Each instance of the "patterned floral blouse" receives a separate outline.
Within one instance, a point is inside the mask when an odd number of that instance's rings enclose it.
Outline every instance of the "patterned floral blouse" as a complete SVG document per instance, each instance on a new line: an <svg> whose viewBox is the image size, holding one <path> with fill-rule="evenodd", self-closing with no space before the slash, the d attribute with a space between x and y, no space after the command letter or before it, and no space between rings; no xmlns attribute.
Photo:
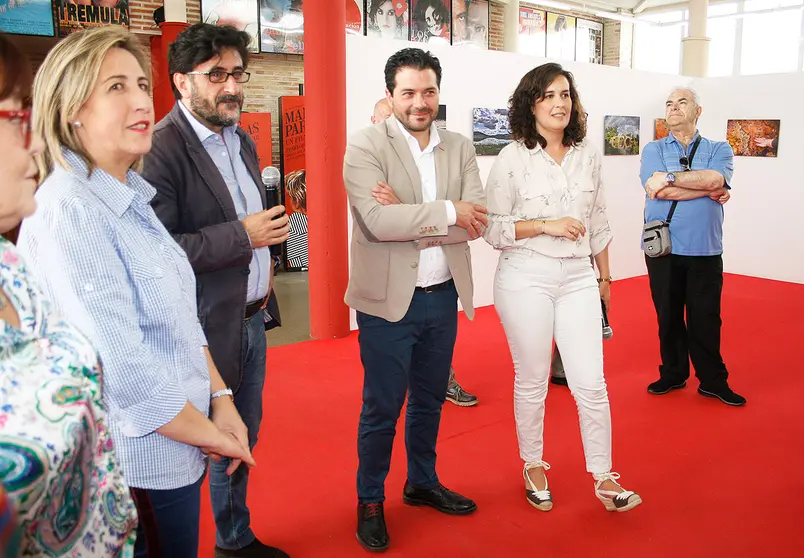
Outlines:
<svg viewBox="0 0 804 558"><path fill-rule="evenodd" d="M489 224L483 237L495 248L537 253L556 258L566 258L595 256L606 248L613 238L608 220L601 176L601 156L596 148L585 139L579 145L570 147L560 166L539 146L532 150L517 141L507 145L499 154L490 172L486 187ZM555 220L570 216L584 223L588 233L576 241L544 235L515 240L515 222L523 220Z"/></svg>
<svg viewBox="0 0 804 558"><path fill-rule="evenodd" d="M106 429L104 412L101 406L101 385L100 368L95 352L85 337L63 321L51 315L49 305L31 282L28 273L15 248L10 242L0 238L0 285L19 315L20 329L0 319L0 479L16 511L23 531L22 556L71 557L132 556L137 521L135 509Z"/></svg>

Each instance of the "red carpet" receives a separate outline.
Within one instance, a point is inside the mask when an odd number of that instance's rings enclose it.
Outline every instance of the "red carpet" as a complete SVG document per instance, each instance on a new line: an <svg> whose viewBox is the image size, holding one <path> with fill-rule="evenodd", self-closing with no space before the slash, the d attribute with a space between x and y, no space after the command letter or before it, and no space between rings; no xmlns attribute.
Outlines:
<svg viewBox="0 0 804 558"><path fill-rule="evenodd" d="M552 466L549 476L556 507L549 514L535 510L525 501L512 410L513 369L504 335L493 308L481 308L474 323L462 318L454 361L460 382L480 399L480 405L466 410L445 404L439 441L438 474L445 485L477 500L478 510L473 516L456 518L400 503L406 465L402 435L398 436L387 486L386 516L392 541L387 556L426 557L704 557L804 557L804 539L801 535L804 446L804 378L799 351L803 342L804 286L729 275L725 281L723 351L734 390L748 398L747 406L735 409L697 394L694 377L685 389L660 397L647 394L646 385L657 377L658 341L646 277L615 283L611 320L615 337L605 343L606 369L614 423L614 469L623 475L623 484L641 493L645 504L626 514L607 513L593 494L593 484L585 469L574 401L566 388L552 388L548 397L545 458ZM304 343L269 350L264 419L249 491L253 527L258 537L299 557L369 556L355 541L355 508L356 432L362 382L355 335L343 340ZM202 514L201 557L212 557L214 529L206 489Z"/></svg>

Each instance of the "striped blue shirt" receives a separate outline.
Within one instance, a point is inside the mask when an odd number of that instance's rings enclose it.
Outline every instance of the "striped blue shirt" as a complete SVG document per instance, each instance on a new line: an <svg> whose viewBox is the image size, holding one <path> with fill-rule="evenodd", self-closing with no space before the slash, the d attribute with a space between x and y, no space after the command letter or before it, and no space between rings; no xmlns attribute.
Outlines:
<svg viewBox="0 0 804 558"><path fill-rule="evenodd" d="M670 224L670 234L673 254L687 256L711 256L723 254L723 234L722 229L724 217L723 205L705 196L698 199L679 201ZM642 151L640 176L643 187L654 172L681 172L683 168L680 162L681 157L689 157L694 141L699 136L697 132L692 142L685 149L671 133L668 137L651 142ZM692 170L715 170L724 176L726 187L730 188L733 171L733 150L727 142L713 141L702 137L690 166ZM650 199L646 196L644 216L646 221L665 220L672 205L672 200Z"/></svg>
<svg viewBox="0 0 804 558"><path fill-rule="evenodd" d="M18 245L54 307L88 336L101 356L102 366L103 400L109 412L110 429L126 480L133 487L148 489L174 489L195 483L205 471L205 458L199 449L167 438L154 431L172 420L188 401L207 417L209 413L210 379L204 348L206 340L197 316L195 276L183 250L176 244L148 204L156 191L134 171L128 173L126 185L98 168L88 178L86 165L77 155L65 150L65 158L72 172L58 166L36 192L37 212L24 221Z"/></svg>

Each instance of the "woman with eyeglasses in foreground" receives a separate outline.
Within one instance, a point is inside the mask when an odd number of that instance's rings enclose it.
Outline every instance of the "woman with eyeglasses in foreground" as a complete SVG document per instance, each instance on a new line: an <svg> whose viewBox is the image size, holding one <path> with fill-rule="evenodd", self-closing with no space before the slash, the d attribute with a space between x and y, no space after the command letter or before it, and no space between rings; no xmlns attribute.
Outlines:
<svg viewBox="0 0 804 558"><path fill-rule="evenodd" d="M107 419L101 403L100 368L95 350L81 333L57 316L31 277L27 268L11 241L0 239L0 464L0 482L14 511L20 532L10 534L11 524L0 528L0 556L84 556L115 555L125 557L133 555L136 512L106 428ZM23 218L34 213L37 170L34 158L44 149L40 135L32 133L28 103L32 76L25 56L5 37L0 34L0 154L0 234L15 229Z"/></svg>
<svg viewBox="0 0 804 558"><path fill-rule="evenodd" d="M135 552L136 557L197 558L201 485L207 464L204 456L232 458L229 474L243 462L253 466L246 430L207 351L206 340L197 316L195 276L185 254L157 218L149 203L156 191L136 172L151 146L154 118L147 59L135 35L114 25L71 35L53 47L39 70L34 85L34 130L44 138L46 149L36 158L43 181L37 193L38 212L21 227L20 244L56 304L89 336L103 359L103 399L109 411L111 432L140 516ZM211 407L220 419L221 429L208 419Z"/></svg>

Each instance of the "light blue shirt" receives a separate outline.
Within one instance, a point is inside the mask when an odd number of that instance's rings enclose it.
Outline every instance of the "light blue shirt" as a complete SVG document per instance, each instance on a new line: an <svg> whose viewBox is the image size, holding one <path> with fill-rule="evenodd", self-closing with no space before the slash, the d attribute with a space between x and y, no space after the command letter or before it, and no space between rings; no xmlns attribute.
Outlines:
<svg viewBox="0 0 804 558"><path fill-rule="evenodd" d="M204 348L206 340L197 316L195 275L184 252L160 222L149 203L156 191L134 171L128 172L126 185L98 168L88 178L86 165L77 155L65 150L65 158L73 171L58 166L36 192L38 211L23 224L18 246L55 309L84 333L99 352L102 364L103 401L108 410L112 437L129 486L148 489L175 489L195 483L204 472L206 461L200 449L162 436L155 431L173 419L188 401L207 417L209 412L210 380Z"/></svg>
<svg viewBox="0 0 804 558"><path fill-rule="evenodd" d="M722 230L724 215L723 205L706 196L698 199L679 201L670 223L670 231L673 254L688 256L710 256L719 255L723 253ZM654 172L680 172L684 169L680 163L681 156L689 156L695 140L699 135L697 134L686 150L671 133L668 137L650 143L643 149L640 176L643 187ZM726 187L730 188L733 171L733 150L727 142L718 142L701 137L701 141L693 158L691 170L715 170L724 176ZM646 197L644 216L646 221L666 219L672 204L671 200L650 199Z"/></svg>
<svg viewBox="0 0 804 558"><path fill-rule="evenodd" d="M235 131L237 126L230 126L222 129L223 134L217 134L199 122L180 100L178 104L205 149L217 167L231 195L239 220L243 220L246 216L263 211L262 200L259 191L240 154L240 139ZM254 250L248 278L247 299L249 303L260 300L269 293L272 260L269 246Z"/></svg>

